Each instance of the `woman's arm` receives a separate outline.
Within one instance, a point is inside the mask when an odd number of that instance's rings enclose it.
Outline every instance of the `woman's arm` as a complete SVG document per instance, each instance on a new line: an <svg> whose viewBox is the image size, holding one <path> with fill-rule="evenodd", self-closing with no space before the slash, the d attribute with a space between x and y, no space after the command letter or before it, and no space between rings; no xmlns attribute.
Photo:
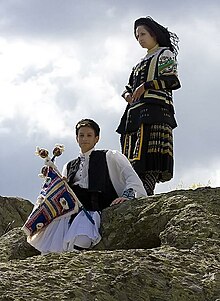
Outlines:
<svg viewBox="0 0 220 301"><path fill-rule="evenodd" d="M132 85L133 73L133 69L130 75L128 84L125 86L125 90L123 92L121 96L129 103L133 102L132 101L132 93L133 95L132 89Z"/></svg>
<svg viewBox="0 0 220 301"><path fill-rule="evenodd" d="M166 89L171 90L175 90L180 88L181 86L180 82L178 78L177 66L177 62L173 53L169 50L165 50L160 56L159 58L158 65L158 78L154 80L146 82L144 85L145 90L149 89L160 90L164 90Z"/></svg>

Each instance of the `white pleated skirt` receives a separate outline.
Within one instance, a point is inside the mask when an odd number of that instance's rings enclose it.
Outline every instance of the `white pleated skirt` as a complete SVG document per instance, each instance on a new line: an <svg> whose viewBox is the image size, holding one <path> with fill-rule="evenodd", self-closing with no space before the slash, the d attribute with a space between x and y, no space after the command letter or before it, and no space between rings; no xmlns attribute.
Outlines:
<svg viewBox="0 0 220 301"><path fill-rule="evenodd" d="M27 242L43 254L51 253L52 252L59 253L63 252L74 251L74 244L78 236L84 235L89 237L92 241L91 248L95 245L98 244L101 239L101 236L99 232L100 226L100 214L96 211L88 211L96 224L92 224L92 223L85 214L84 211L80 211L74 219L70 226L69 224L70 216L66 216L60 217L54 220L46 227L39 232L32 236L27 238Z"/></svg>

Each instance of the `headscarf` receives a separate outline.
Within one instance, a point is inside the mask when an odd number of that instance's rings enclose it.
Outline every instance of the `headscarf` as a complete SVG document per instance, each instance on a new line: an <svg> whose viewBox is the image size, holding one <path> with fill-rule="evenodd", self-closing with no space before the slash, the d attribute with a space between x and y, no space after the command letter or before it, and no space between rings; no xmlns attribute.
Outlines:
<svg viewBox="0 0 220 301"><path fill-rule="evenodd" d="M177 56L179 48L178 45L179 40L178 36L174 33L171 32L166 28L155 21L149 16L145 17L144 17L137 19L134 23L134 33L136 38L136 30L138 26L145 25L153 31L156 37L157 43L158 41L159 46L163 47L167 47Z"/></svg>

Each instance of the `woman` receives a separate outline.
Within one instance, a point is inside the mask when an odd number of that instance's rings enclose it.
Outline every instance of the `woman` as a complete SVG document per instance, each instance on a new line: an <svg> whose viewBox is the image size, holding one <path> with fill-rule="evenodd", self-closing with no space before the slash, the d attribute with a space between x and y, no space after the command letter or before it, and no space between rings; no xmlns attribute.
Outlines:
<svg viewBox="0 0 220 301"><path fill-rule="evenodd" d="M121 136L122 151L130 161L141 179L148 195L153 195L156 183L170 180L173 176L173 139L172 130L177 126L174 115L174 111L172 95L172 90L180 89L180 83L178 79L177 70L178 37L156 22L150 17L136 19L134 26L134 34L141 47L147 49L147 53L143 59L133 68L126 88L122 96L128 103L119 125L117 131Z"/></svg>

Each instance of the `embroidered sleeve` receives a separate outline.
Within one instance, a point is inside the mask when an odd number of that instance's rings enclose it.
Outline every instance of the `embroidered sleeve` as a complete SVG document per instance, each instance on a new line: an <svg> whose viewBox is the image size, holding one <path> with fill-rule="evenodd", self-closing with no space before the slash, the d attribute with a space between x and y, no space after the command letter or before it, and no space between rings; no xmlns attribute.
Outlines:
<svg viewBox="0 0 220 301"><path fill-rule="evenodd" d="M181 86L178 78L177 67L177 62L174 55L170 50L166 50L160 55L158 63L158 78L154 80L146 82L144 86L145 86L145 89L166 90L165 89L171 90L175 90L180 88Z"/></svg>
<svg viewBox="0 0 220 301"><path fill-rule="evenodd" d="M136 194L134 189L132 188L128 188L130 189L126 189L123 193L122 197L129 199L134 199Z"/></svg>

